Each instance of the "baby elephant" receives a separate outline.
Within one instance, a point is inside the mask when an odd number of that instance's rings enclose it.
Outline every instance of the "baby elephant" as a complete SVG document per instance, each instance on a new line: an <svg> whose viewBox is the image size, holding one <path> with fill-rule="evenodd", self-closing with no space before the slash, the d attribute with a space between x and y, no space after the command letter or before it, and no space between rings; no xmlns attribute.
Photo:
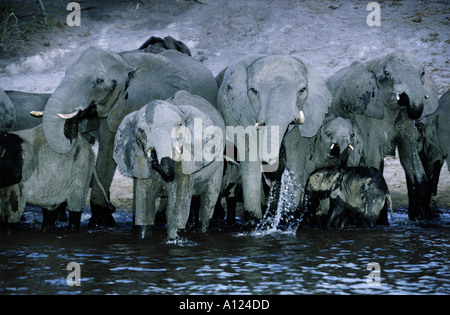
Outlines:
<svg viewBox="0 0 450 315"><path fill-rule="evenodd" d="M166 218L167 222L167 231L169 239L177 239L179 229L185 229L188 220L192 196L199 196L199 211L202 222L202 231L206 232L220 192L223 169L223 159L225 126L221 115L211 104L202 98L182 90L166 101L157 100L148 104L141 109L127 115L121 123L115 138L114 157L119 169L135 178L134 196L135 200L135 224L141 228L143 238L149 227L154 224L156 213L155 202L158 197L167 196Z"/></svg>
<svg viewBox="0 0 450 315"><path fill-rule="evenodd" d="M377 222L387 224L387 211L384 211L386 215L384 219L380 214L385 207L390 206L392 215L391 200L387 185L381 172L374 168L368 167L326 167L317 170L310 175L305 190L305 200L306 212L302 221L311 224L320 222L324 226L331 228L341 228L350 223L365 227L373 227Z"/></svg>
<svg viewBox="0 0 450 315"><path fill-rule="evenodd" d="M95 156L90 146L83 137L78 134L78 140L72 150L65 154L58 154L51 149L45 140L42 125L30 129L8 133L0 134L0 221L7 223L15 223L19 221L27 203L34 205L41 206L43 211L43 217L42 230L54 230L55 220L58 214L57 207L68 205L69 212L69 225L71 229L79 229L81 215L85 202L94 168Z"/></svg>

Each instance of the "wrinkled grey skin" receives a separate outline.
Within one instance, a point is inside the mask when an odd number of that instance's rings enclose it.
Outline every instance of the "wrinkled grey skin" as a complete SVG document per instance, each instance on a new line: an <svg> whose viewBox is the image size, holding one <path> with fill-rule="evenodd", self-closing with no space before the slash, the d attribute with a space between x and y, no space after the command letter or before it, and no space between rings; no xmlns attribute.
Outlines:
<svg viewBox="0 0 450 315"><path fill-rule="evenodd" d="M139 110L129 114L124 118L119 127L115 138L114 151L114 158L119 168L135 178L135 224L141 227L144 237L146 229L155 223L155 217L156 213L155 202L158 197L168 196L168 200L166 212L168 238L175 239L178 235L178 230L185 228L189 217L190 205L192 196L199 196L200 200L199 212L202 219L202 231L206 232L220 192L223 169L223 153L224 147L223 136L225 132L224 122L217 110L204 99L184 91L180 91L167 101L154 101ZM207 147L213 143L210 137L204 132L214 126L219 129L216 135L214 149ZM197 144L192 148L184 135L180 137L186 127L191 132L193 142ZM198 152L209 152L214 153L209 159L203 154L196 158ZM194 136L202 131L204 136Z"/></svg>
<svg viewBox="0 0 450 315"><path fill-rule="evenodd" d="M35 127L42 123L42 117L36 117L30 114L33 111L44 111L45 105L51 94L43 93L31 93L9 90L11 91L5 91L8 96L14 105L16 113L16 123L13 131L23 130Z"/></svg>
<svg viewBox="0 0 450 315"><path fill-rule="evenodd" d="M227 225L231 225L235 224L236 212L236 206L238 199L240 193L242 188L241 183L241 177L240 164L233 160L227 159L224 162L224 173L222 178L221 185L220 194L216 205L214 214L213 219L218 220L224 219L226 215ZM227 210L223 209L221 202L221 198L225 198L226 202Z"/></svg>
<svg viewBox="0 0 450 315"><path fill-rule="evenodd" d="M81 135L77 135L77 142L71 150L64 154L58 154L49 147L45 140L42 125L30 129L14 132L1 136L2 138L17 135L21 140L15 139L14 143L7 146L0 145L1 156L0 161L0 167L8 165L8 170L12 170L10 174L3 173L0 188L0 208L2 221L10 223L18 222L25 208L26 203L43 207L43 212L55 210L61 205L67 203L71 227L78 228L80 223L81 213L85 204L90 183L94 168L95 156L90 146ZM14 145L21 141L17 154L10 152L18 149ZM44 216L43 227L47 224ZM9 182L4 182L7 177Z"/></svg>
<svg viewBox="0 0 450 315"><path fill-rule="evenodd" d="M245 214L250 224L255 224L257 220L262 218L261 201L261 166L264 165L263 170L272 172L278 169L278 155L283 140L286 150L286 162L294 172L300 172L301 168L298 153L302 149L292 145L299 136L310 137L314 136L322 124L331 102L331 96L325 84L313 66L306 60L280 55L271 56L257 55L248 55L230 65L219 74L216 79L220 84L217 103L218 108L224 118L227 129L227 136L237 147L240 159ZM248 156L252 151L247 140L244 147L237 145L240 139L235 140L233 130L227 126L241 126L252 134L252 140L250 144L256 144L256 134L258 133L267 150L274 149L268 156L259 148L253 156ZM300 110L304 116L304 124L300 126ZM274 129L279 131L278 138L271 136ZM300 191L297 191L297 203L300 199Z"/></svg>
<svg viewBox="0 0 450 315"><path fill-rule="evenodd" d="M350 167L359 165L363 148L363 144L361 136L359 132L348 119L340 117L334 118L330 117L325 119L324 125L319 130L316 136L309 138L301 137L298 141L298 146L306 149L299 152L302 161L303 169L301 173L300 183L304 188L311 173L317 169L329 166L333 166Z"/></svg>
<svg viewBox="0 0 450 315"><path fill-rule="evenodd" d="M14 130L16 123L16 110L13 103L12 102L6 93L0 87L0 133Z"/></svg>
<svg viewBox="0 0 450 315"><path fill-rule="evenodd" d="M416 136L419 153L432 190L432 196L437 194L438 183L441 170L445 160L450 172L450 91L448 91L439 99L438 106L435 112L425 117L420 120L416 121Z"/></svg>
<svg viewBox="0 0 450 315"><path fill-rule="evenodd" d="M217 85L211 72L199 62L186 55L174 50L167 50L158 55L144 52L127 52L120 54L92 47L85 50L76 62L67 69L64 78L47 102L44 113L43 122L45 137L51 148L57 152L62 153L70 151L76 141L75 136L79 122L91 116L100 117L99 140L99 151L97 159L96 169L102 184L108 192L116 166L112 158L115 132L123 118L128 114L139 109L152 100L170 98L177 90L186 90L203 97L213 104L216 104ZM91 228L100 225L113 226L115 223L100 188L97 184L93 184L91 195L91 207L93 214L90 223ZM72 118L61 118L60 114L70 114L79 109L79 113Z"/></svg>
<svg viewBox="0 0 450 315"><path fill-rule="evenodd" d="M346 224L351 223L365 227L372 227L376 224L382 210L385 206L389 206L392 211L391 201L387 185L381 172L374 168L360 167L326 167L314 171L309 178L305 190L305 203L307 211L303 218L303 222L309 224L313 225L317 223L329 228L343 228ZM385 219L387 224L387 216Z"/></svg>
<svg viewBox="0 0 450 315"><path fill-rule="evenodd" d="M374 167L382 171L385 155L394 155L397 146L401 163L405 171L407 183L409 200L409 208L408 213L410 220L425 219L432 216L429 206L431 195L426 175L420 159L415 140L414 120L427 116L436 110L438 102L437 87L422 63L412 56L404 52L395 52L381 58L363 63L354 62L351 66L344 68L339 71L328 80L327 84L333 96L333 100L330 110L332 114L349 119L360 132L363 139L364 149L360 165Z"/></svg>
<svg viewBox="0 0 450 315"><path fill-rule="evenodd" d="M28 129L35 127L42 123L42 114L46 104L51 95L47 93L31 93L13 90L7 90L5 92L13 104L15 109L16 121L14 127L4 131L4 132L11 131L16 131ZM83 120L80 124L79 129L85 139L91 144L95 142L95 131L99 126L99 119L93 117ZM0 112L2 112L1 106L0 104Z"/></svg>

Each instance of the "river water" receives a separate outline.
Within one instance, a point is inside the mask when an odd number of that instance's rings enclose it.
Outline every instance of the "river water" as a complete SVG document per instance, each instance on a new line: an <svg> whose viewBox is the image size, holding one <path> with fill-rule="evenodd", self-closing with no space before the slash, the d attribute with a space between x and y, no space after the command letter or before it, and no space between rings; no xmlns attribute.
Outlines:
<svg viewBox="0 0 450 315"><path fill-rule="evenodd" d="M164 230L155 231L150 239L139 239L132 227L132 215L125 211L117 211L114 215L118 224L116 228L89 230L87 225L90 214L88 208L83 215L81 229L77 232L66 231L64 223L58 223L56 232L40 233L41 212L31 207L24 214L26 220L13 229L1 228L0 236L0 294L234 294L280 295L289 294L450 294L449 240L450 230L450 212L445 210L437 224L421 225L409 222L406 210L395 210L395 220L391 225L368 229L350 228L343 230L301 229L282 232L274 229L267 233L247 231L223 227L205 234L187 231L177 244L166 242ZM367 278L372 271L367 265L373 262L378 264L379 276ZM77 263L79 268L66 268L71 261ZM68 286L79 279L80 286Z"/></svg>

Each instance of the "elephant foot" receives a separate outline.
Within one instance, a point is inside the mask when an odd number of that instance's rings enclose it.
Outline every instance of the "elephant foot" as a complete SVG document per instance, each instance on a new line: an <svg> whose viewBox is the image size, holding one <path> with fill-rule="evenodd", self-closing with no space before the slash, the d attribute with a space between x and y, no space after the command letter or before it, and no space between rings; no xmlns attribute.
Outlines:
<svg viewBox="0 0 450 315"><path fill-rule="evenodd" d="M43 219L41 229L42 232L53 232L55 229L55 223L58 216L58 211L56 210L47 210L49 209L42 208Z"/></svg>
<svg viewBox="0 0 450 315"><path fill-rule="evenodd" d="M57 212L57 219L55 219L59 222L67 222L68 219L66 211L67 203L65 202L61 204L55 209L53 211Z"/></svg>
<svg viewBox="0 0 450 315"><path fill-rule="evenodd" d="M416 208L410 207L408 210L408 217L410 221L417 221L428 220L436 218L437 212L434 216L430 209L431 208L422 208L424 207Z"/></svg>
<svg viewBox="0 0 450 315"><path fill-rule="evenodd" d="M74 231L78 231L80 226L82 212L69 211L69 227L68 225L69 230Z"/></svg>
<svg viewBox="0 0 450 315"><path fill-rule="evenodd" d="M152 227L150 226L135 226L138 234L138 236L141 240L142 239L150 238L152 234Z"/></svg>
<svg viewBox="0 0 450 315"><path fill-rule="evenodd" d="M248 211L244 211L243 222L243 228L246 229L251 229L249 230L255 229L261 220L261 218L257 218L253 213Z"/></svg>
<svg viewBox="0 0 450 315"><path fill-rule="evenodd" d="M88 228L107 227L114 227L115 225L115 221L112 215L112 214L115 210L115 208L111 205L104 207L106 206L98 206L91 202L91 208L92 216L89 222L88 227Z"/></svg>

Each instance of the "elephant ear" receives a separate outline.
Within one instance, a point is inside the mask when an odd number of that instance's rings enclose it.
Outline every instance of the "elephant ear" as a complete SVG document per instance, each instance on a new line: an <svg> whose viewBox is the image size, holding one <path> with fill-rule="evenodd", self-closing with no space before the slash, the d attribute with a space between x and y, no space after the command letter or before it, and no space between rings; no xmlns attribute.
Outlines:
<svg viewBox="0 0 450 315"><path fill-rule="evenodd" d="M302 110L305 116L305 121L303 125L300 125L300 132L303 137L312 137L317 134L318 130L322 126L325 116L328 112L332 99L330 91L322 78L316 69L309 61L302 58L296 58L301 63L302 63L306 70L306 76L308 88L308 94L306 102L304 105Z"/></svg>
<svg viewBox="0 0 450 315"><path fill-rule="evenodd" d="M375 60L368 63L353 62L350 66L340 70L327 81L327 85L333 97L332 109L339 116L343 114L345 116L349 113L355 113L378 119L382 119L384 116L383 102L378 87L375 75L370 69L379 61Z"/></svg>
<svg viewBox="0 0 450 315"><path fill-rule="evenodd" d="M119 126L115 138L113 154L113 158L121 171L131 176L141 179L149 178L150 174L148 163L141 148L140 149L136 139L136 128L137 118L143 115L142 111L136 111L127 115Z"/></svg>
<svg viewBox="0 0 450 315"><path fill-rule="evenodd" d="M173 62L169 59L161 55L137 53L124 54L123 57L132 69L128 72L129 78L126 91L123 92L113 107L110 111L107 119L108 123L108 129L112 132L116 132L119 125L124 117L130 113L138 110L153 100L166 100L179 90L184 90L191 91L192 87L185 73Z"/></svg>
<svg viewBox="0 0 450 315"><path fill-rule="evenodd" d="M13 131L16 123L16 110L14 105L6 93L0 88L0 133L3 132Z"/></svg>
<svg viewBox="0 0 450 315"><path fill-rule="evenodd" d="M242 58L229 65L224 72L221 72L216 80L220 84L217 101L217 107L223 116L224 120L227 125L235 125L238 121L244 128L250 125L254 125L255 121L250 121L251 117L257 117L258 113L255 112L251 114L243 115L243 113L251 113L252 108L253 108L247 95L247 69L255 62L260 59L265 57L265 55L253 54Z"/></svg>
<svg viewBox="0 0 450 315"><path fill-rule="evenodd" d="M182 134L182 138L178 141L182 143L183 151L181 161L182 170L183 174L190 175L196 173L216 160L222 160L225 147L225 143L223 141L224 129L217 125L211 117L193 106L187 105L181 105L177 107L184 113L186 130Z"/></svg>
<svg viewBox="0 0 450 315"><path fill-rule="evenodd" d="M438 88L436 84L432 78L428 70L424 69L424 78L423 76L424 82L424 86L425 94L428 95L428 99L424 99L424 107L423 112L421 116L421 118L425 117L431 114L437 109L438 105L439 98L438 93Z"/></svg>
<svg viewBox="0 0 450 315"><path fill-rule="evenodd" d="M33 147L30 143L26 141L19 136L13 133L6 133L1 135L0 136L0 188L11 186L25 181L29 179L35 170L37 165L37 160L38 160Z"/></svg>

